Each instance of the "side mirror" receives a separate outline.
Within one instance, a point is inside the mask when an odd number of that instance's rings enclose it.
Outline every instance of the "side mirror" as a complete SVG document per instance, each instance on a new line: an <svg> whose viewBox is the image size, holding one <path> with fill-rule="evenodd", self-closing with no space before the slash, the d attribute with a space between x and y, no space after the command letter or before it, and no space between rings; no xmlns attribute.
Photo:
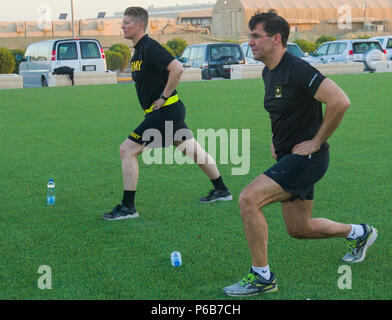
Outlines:
<svg viewBox="0 0 392 320"><path fill-rule="evenodd" d="M15 60L19 62L24 62L28 60L21 55L22 54L18 54L15 56Z"/></svg>

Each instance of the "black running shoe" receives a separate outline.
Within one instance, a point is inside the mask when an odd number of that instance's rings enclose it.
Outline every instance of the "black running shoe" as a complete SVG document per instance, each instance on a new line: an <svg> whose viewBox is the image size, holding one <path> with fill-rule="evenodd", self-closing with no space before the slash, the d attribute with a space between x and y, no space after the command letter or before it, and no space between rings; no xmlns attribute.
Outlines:
<svg viewBox="0 0 392 320"><path fill-rule="evenodd" d="M209 203L217 201L230 201L232 200L232 196L229 190L227 189L223 190L213 189L215 190L211 190L207 196L205 197L200 198L199 201L201 203Z"/></svg>
<svg viewBox="0 0 392 320"><path fill-rule="evenodd" d="M122 205L117 205L111 212L103 214L102 218L106 220L117 220L130 219L139 217L139 215L135 207L131 208L125 207L125 206L121 204Z"/></svg>

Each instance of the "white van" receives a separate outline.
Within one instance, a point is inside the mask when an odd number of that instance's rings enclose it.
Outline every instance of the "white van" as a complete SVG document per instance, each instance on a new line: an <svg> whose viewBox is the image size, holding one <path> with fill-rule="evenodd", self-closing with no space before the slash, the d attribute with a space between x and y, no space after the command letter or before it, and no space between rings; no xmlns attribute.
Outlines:
<svg viewBox="0 0 392 320"><path fill-rule="evenodd" d="M93 71L105 72L107 68L106 61L103 49L98 40L92 39L63 39L59 40L49 40L30 44L27 49L19 67L19 73L22 77L24 87L38 87L53 86L52 73L57 68L66 66L74 69L74 72Z"/></svg>

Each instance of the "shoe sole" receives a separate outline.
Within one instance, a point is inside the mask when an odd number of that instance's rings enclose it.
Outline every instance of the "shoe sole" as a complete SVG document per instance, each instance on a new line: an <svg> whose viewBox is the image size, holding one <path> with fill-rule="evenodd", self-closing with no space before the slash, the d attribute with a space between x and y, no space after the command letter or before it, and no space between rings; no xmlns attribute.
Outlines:
<svg viewBox="0 0 392 320"><path fill-rule="evenodd" d="M228 296L233 297L243 297L254 296L265 293L265 294L272 293L278 291L278 287L277 285L273 288L265 291L255 292L257 293L245 294L234 294L228 293L223 290L223 293Z"/></svg>
<svg viewBox="0 0 392 320"><path fill-rule="evenodd" d="M139 214L137 213L132 215L123 216L116 218L106 218L103 216L102 215L102 219L109 221L115 221L129 219L138 218L139 216Z"/></svg>
<svg viewBox="0 0 392 320"><path fill-rule="evenodd" d="M366 255L366 253L368 249L375 241L378 235L378 231L376 228L372 227L371 226L372 231L372 235L371 235L369 240L366 244L363 251L361 256L359 259L351 261L347 261L343 260L343 261L351 263L357 263L361 262L365 259Z"/></svg>
<svg viewBox="0 0 392 320"><path fill-rule="evenodd" d="M208 203L212 203L218 201L223 201L223 202L227 201L231 201L233 200L231 195L226 197L222 197L209 201L200 201L199 199L199 203L204 203L202 204Z"/></svg>

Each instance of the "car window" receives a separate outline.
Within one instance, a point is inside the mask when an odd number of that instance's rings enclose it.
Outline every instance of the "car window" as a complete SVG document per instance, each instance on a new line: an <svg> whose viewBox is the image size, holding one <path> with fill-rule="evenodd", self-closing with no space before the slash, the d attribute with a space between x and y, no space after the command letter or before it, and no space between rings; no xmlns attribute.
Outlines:
<svg viewBox="0 0 392 320"><path fill-rule="evenodd" d="M210 54L211 60L218 60L233 56L234 57L238 59L242 59L241 50L240 52L241 48L237 46L232 46L229 45L225 46L211 46L210 49Z"/></svg>
<svg viewBox="0 0 392 320"><path fill-rule="evenodd" d="M47 61L51 60L51 53L52 43L43 43L45 44L41 44L38 49L38 60L41 61Z"/></svg>
<svg viewBox="0 0 392 320"><path fill-rule="evenodd" d="M29 54L30 57L30 61L38 61L38 45L33 45L31 49L31 52Z"/></svg>
<svg viewBox="0 0 392 320"><path fill-rule="evenodd" d="M32 45L30 46L29 46L25 53L25 55L24 55L26 59L29 59L31 61L32 56L33 58L34 52L34 46Z"/></svg>
<svg viewBox="0 0 392 320"><path fill-rule="evenodd" d="M384 40L383 38L375 38L380 41L381 44L383 44Z"/></svg>
<svg viewBox="0 0 392 320"><path fill-rule="evenodd" d="M198 47L198 49L196 53L195 60L198 60L203 59L204 55L204 47Z"/></svg>
<svg viewBox="0 0 392 320"><path fill-rule="evenodd" d="M356 54L363 54L372 49L378 49L382 51L382 49L381 45L378 41L376 42L366 42L360 43L362 42L353 43L353 52Z"/></svg>
<svg viewBox="0 0 392 320"><path fill-rule="evenodd" d="M339 43L331 43L329 46L327 53L327 55L333 55L337 54L339 45Z"/></svg>
<svg viewBox="0 0 392 320"><path fill-rule="evenodd" d="M315 56L322 56L326 55L328 47L328 44L324 45L323 45L318 49L316 51Z"/></svg>
<svg viewBox="0 0 392 320"><path fill-rule="evenodd" d="M345 50L347 47L347 43L343 42L342 42L338 44L340 45L339 46L337 54L342 54Z"/></svg>
<svg viewBox="0 0 392 320"><path fill-rule="evenodd" d="M387 50L388 49L392 48L392 38L389 38L388 42L386 46Z"/></svg>
<svg viewBox="0 0 392 320"><path fill-rule="evenodd" d="M287 51L293 55L297 56L298 57L304 57L304 55L301 49L296 45L288 44L287 47Z"/></svg>
<svg viewBox="0 0 392 320"><path fill-rule="evenodd" d="M98 46L96 42L80 42L81 52L82 59L92 59L101 58L100 52Z"/></svg>
<svg viewBox="0 0 392 320"><path fill-rule="evenodd" d="M191 50L189 58L189 60L194 60L198 49L198 47L192 47Z"/></svg>
<svg viewBox="0 0 392 320"><path fill-rule="evenodd" d="M250 46L248 45L243 45L242 47L246 57L251 58L253 58L253 54Z"/></svg>
<svg viewBox="0 0 392 320"><path fill-rule="evenodd" d="M250 46L248 46L247 51L247 52L246 56L250 58L253 58L253 56L254 58L253 53Z"/></svg>
<svg viewBox="0 0 392 320"><path fill-rule="evenodd" d="M191 48L186 48L182 55L182 59L183 58L189 59Z"/></svg>
<svg viewBox="0 0 392 320"><path fill-rule="evenodd" d="M67 42L65 43L60 43L58 46L57 55L57 59L60 60L73 60L77 59L77 54L76 43L74 42Z"/></svg>

